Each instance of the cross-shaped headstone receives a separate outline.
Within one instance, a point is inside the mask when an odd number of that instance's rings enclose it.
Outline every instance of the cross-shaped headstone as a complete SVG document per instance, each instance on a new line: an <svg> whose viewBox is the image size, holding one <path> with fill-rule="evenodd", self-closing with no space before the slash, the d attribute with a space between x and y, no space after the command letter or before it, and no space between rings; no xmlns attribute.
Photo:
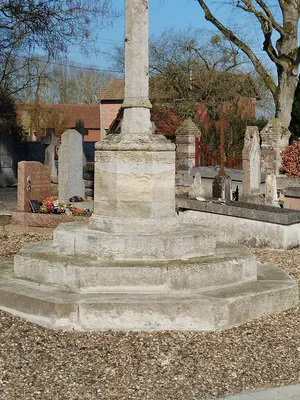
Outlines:
<svg viewBox="0 0 300 400"><path fill-rule="evenodd" d="M75 128L82 136L82 140L84 143L84 136L88 135L88 129L84 127L84 121L79 119L77 121L76 119L76 124Z"/></svg>
<svg viewBox="0 0 300 400"><path fill-rule="evenodd" d="M55 129L53 128L46 128L46 135L42 137L41 138L41 142L47 145L50 145L52 141L52 137L53 137L55 133Z"/></svg>

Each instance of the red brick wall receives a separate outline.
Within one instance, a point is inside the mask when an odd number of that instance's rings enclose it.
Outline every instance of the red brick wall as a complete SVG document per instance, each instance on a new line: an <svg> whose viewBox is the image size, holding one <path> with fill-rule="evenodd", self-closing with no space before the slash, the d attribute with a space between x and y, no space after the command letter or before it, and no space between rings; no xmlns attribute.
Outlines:
<svg viewBox="0 0 300 400"><path fill-rule="evenodd" d="M84 136L84 141L100 141L101 136L100 133L100 129L98 130L90 130L88 131L88 135Z"/></svg>
<svg viewBox="0 0 300 400"><path fill-rule="evenodd" d="M108 129L110 125L114 120L115 119L120 108L121 108L122 102L118 103L108 104L101 104L101 116L102 120L101 127L104 129Z"/></svg>

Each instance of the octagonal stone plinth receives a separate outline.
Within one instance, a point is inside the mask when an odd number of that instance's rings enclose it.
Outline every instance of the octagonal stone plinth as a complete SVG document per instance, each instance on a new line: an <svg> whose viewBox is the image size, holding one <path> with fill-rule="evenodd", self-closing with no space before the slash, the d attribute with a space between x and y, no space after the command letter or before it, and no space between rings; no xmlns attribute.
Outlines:
<svg viewBox="0 0 300 400"><path fill-rule="evenodd" d="M181 260L210 255L214 254L216 245L216 235L211 230L207 228L187 225L179 226L172 230L133 234L127 231L115 233L105 232L90 229L88 226L81 224L68 223L60 225L54 232L53 241L54 250L59 254L78 255L85 255L99 259L122 260Z"/></svg>
<svg viewBox="0 0 300 400"><path fill-rule="evenodd" d="M54 285L63 289L86 293L187 293L196 293L206 288L219 287L240 283L253 282L257 280L257 267L256 258L245 249L235 250L234 254L223 252L224 248L219 247L215 255L185 260L129 260L99 259L82 255L71 256L55 253L51 241L25 245L15 257L14 262L14 271L15 277L40 284Z"/></svg>
<svg viewBox="0 0 300 400"><path fill-rule="evenodd" d="M123 230L128 228L126 221L133 221L130 226L130 230L134 233L136 226L140 230L148 231L148 225L155 225L159 228L162 218L168 226L174 224L175 210L175 156L174 145L163 137L156 135L119 135L110 135L96 146L95 160L94 215L91 219L91 228L107 231L117 230L118 221L122 221ZM134 220L145 220L140 222Z"/></svg>
<svg viewBox="0 0 300 400"><path fill-rule="evenodd" d="M161 330L217 330L229 328L262 316L282 311L298 305L298 285L294 280L274 265L262 265L258 264L258 280L254 282L239 283L223 287L200 290L196 293L147 293L143 292L133 293L80 293L50 284L43 284L17 278L11 273L11 269L1 265L0 288L0 308L11 313L24 317L28 320L52 328L60 328L68 330L142 330L146 331Z"/></svg>

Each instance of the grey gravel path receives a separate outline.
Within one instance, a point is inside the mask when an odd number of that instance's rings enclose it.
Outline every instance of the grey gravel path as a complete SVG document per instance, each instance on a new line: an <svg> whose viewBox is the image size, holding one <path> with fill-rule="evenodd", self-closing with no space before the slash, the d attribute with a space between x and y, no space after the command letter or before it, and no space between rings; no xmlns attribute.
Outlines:
<svg viewBox="0 0 300 400"><path fill-rule="evenodd" d="M231 396L220 399L221 400L289 400L287 399L294 400L300 400L300 383L295 385L290 385L282 387L271 388L258 390L244 393Z"/></svg>

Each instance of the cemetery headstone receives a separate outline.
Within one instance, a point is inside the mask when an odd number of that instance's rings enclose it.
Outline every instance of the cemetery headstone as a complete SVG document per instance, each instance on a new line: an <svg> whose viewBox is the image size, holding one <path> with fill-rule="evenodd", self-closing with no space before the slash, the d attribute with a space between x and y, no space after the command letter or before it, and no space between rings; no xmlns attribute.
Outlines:
<svg viewBox="0 0 300 400"><path fill-rule="evenodd" d="M88 129L84 127L84 121L83 121L79 119L77 121L76 119L76 124L75 128L82 136L82 145L84 142L84 136L88 135ZM83 165L86 165L87 161L87 159L83 150Z"/></svg>
<svg viewBox="0 0 300 400"><path fill-rule="evenodd" d="M41 201L50 196L51 192L51 182L50 169L39 162L33 161L22 161L18 163L18 211L25 212L30 212L30 201L36 200L37 201Z"/></svg>
<svg viewBox="0 0 300 400"><path fill-rule="evenodd" d="M11 186L17 183L16 172L13 160L13 155L11 135L3 133L0 136L0 187Z"/></svg>
<svg viewBox="0 0 300 400"><path fill-rule="evenodd" d="M67 202L71 197L76 196L85 197L85 192L83 176L82 143L82 138L79 132L74 129L68 129L61 137L61 143L59 153L58 189L58 194L60 199Z"/></svg>
<svg viewBox="0 0 300 400"><path fill-rule="evenodd" d="M243 196L250 195L256 195L260 193L261 174L260 167L261 160L260 139L258 128L255 126L248 126L246 129L243 152L242 154L243 160Z"/></svg>
<svg viewBox="0 0 300 400"><path fill-rule="evenodd" d="M232 201L232 185L231 178L227 175L222 175L220 174L215 177L213 181L212 194L213 198L220 199L228 201Z"/></svg>
<svg viewBox="0 0 300 400"><path fill-rule="evenodd" d="M55 132L55 129L53 128L46 128L46 135L41 137L41 141L43 144L50 145Z"/></svg>
<svg viewBox="0 0 300 400"><path fill-rule="evenodd" d="M53 134L55 133L54 129L47 129L48 133L48 140L50 140L50 142L45 151L45 160L44 165L48 167L50 167L49 168L51 172L51 182L56 183L58 183L58 170L56 166L55 159L55 149L58 144L60 139ZM50 138L50 134L51 132L51 136Z"/></svg>
<svg viewBox="0 0 300 400"><path fill-rule="evenodd" d="M190 187L188 193L189 198L192 199L196 199L200 201L205 201L204 194L204 189L201 181L201 177L200 173L196 173L193 184Z"/></svg>

